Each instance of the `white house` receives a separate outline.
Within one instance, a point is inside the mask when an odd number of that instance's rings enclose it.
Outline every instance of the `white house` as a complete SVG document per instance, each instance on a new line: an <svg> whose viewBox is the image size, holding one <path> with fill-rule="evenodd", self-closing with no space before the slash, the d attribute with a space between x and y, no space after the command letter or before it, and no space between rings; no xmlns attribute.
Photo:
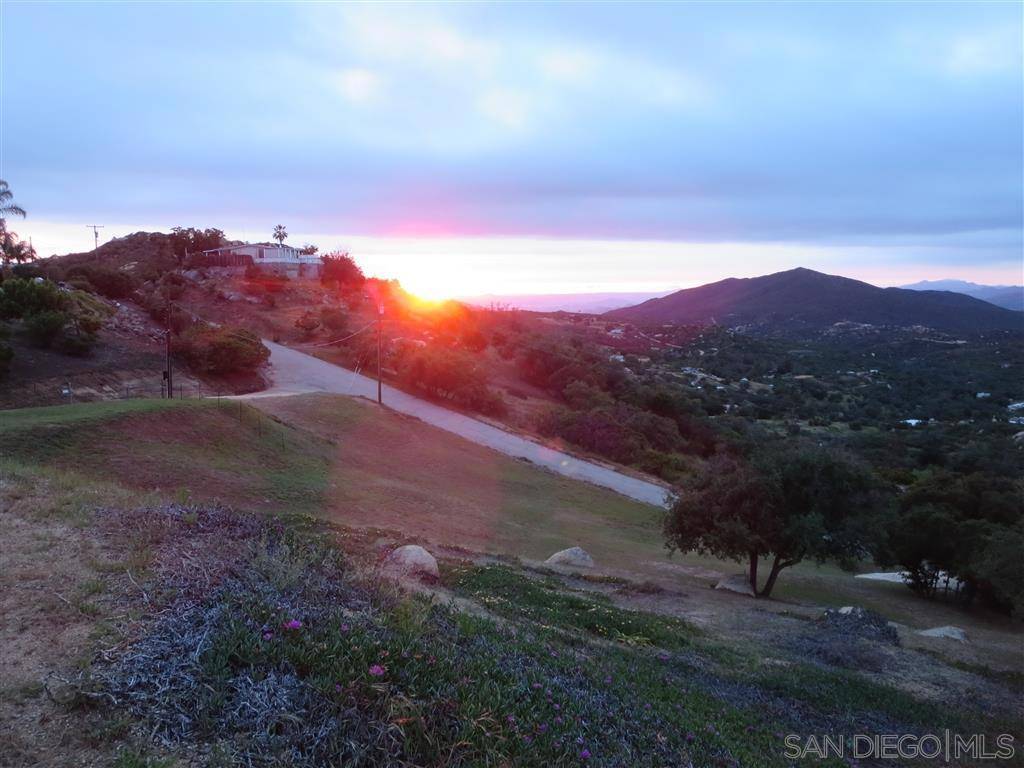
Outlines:
<svg viewBox="0 0 1024 768"><path fill-rule="evenodd" d="M322 266L322 259L318 254L308 255L301 253L300 249L281 244L256 243L227 246L202 252L210 266L237 267L245 267L252 265L267 271L287 274L319 276Z"/></svg>

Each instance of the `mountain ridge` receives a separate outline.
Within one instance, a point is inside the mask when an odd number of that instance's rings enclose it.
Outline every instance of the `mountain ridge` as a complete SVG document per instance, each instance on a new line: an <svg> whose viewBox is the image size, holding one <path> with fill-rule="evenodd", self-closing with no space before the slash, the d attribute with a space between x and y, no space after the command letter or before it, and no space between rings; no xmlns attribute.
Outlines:
<svg viewBox="0 0 1024 768"><path fill-rule="evenodd" d="M927 291L877 287L861 281L799 267L789 270L752 278L730 278L677 292L603 314L608 319L650 324L665 323L688 324L711 323L730 326L748 326L764 330L799 331L822 330L840 321L889 326L925 326L948 331L1024 330L1024 315L966 295L945 291Z"/></svg>
<svg viewBox="0 0 1024 768"><path fill-rule="evenodd" d="M1024 286L1018 285L988 285L953 279L945 279L932 281L925 280L899 287L906 289L920 291L924 290L939 291L947 291L970 296L1004 308L1019 311L1024 310Z"/></svg>

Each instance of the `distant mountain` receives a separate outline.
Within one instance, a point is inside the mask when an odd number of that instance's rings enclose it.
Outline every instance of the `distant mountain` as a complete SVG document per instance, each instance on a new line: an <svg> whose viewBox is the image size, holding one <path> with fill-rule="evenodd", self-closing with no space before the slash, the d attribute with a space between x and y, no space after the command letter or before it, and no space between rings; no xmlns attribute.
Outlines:
<svg viewBox="0 0 1024 768"><path fill-rule="evenodd" d="M1024 315L961 294L943 291L915 291L896 288L881 288L862 282L801 268L754 278L740 279L732 278L649 300L635 306L613 310L603 315L610 319L645 324L674 323L678 324L713 323L730 327L745 326L768 331L816 331L844 321L876 325L903 326L921 325L948 331L968 331L1006 329L1024 330Z"/></svg>
<svg viewBox="0 0 1024 768"><path fill-rule="evenodd" d="M490 294L460 298L464 302L483 307L498 305L539 312L550 312L561 311L600 314L616 308L630 306L654 297L664 296L668 291L660 292L613 292L550 294L524 294L508 295Z"/></svg>
<svg viewBox="0 0 1024 768"><path fill-rule="evenodd" d="M965 281L948 279L933 281L922 281L900 287L911 290L950 291L970 296L1009 309L1020 311L1024 311L1024 286L1013 286L1001 285L995 286L978 284Z"/></svg>

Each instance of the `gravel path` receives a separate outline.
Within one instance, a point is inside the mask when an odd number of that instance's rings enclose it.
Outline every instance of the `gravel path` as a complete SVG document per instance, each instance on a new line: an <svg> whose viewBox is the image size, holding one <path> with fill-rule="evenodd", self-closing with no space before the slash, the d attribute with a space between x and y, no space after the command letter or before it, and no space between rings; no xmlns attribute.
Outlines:
<svg viewBox="0 0 1024 768"><path fill-rule="evenodd" d="M387 407L513 457L522 458L563 475L611 489L633 499L657 506L666 506L666 489L661 486L549 448L529 439L410 395L385 384L383 388L383 402ZM376 399L377 381L304 353L269 341L264 342L271 351L270 366L273 385L270 389L242 397L250 399L320 392L325 392Z"/></svg>

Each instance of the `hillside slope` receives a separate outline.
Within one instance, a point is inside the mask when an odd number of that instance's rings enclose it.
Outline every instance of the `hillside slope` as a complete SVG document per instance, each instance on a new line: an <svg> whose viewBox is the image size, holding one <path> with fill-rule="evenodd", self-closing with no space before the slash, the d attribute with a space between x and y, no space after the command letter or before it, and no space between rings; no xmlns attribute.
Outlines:
<svg viewBox="0 0 1024 768"><path fill-rule="evenodd" d="M992 285L985 285L959 280L941 280L931 281L927 280L899 287L911 290L924 291L948 291L970 296L1004 308L1019 311L1024 311L1024 286Z"/></svg>
<svg viewBox="0 0 1024 768"><path fill-rule="evenodd" d="M643 324L678 323L713 323L726 326L750 326L760 330L805 331L817 330L845 321L878 325L908 326L921 325L949 331L1024 330L1024 315L964 295L943 291L916 291L893 288L880 288L863 282L801 268L791 270L755 278L731 278L695 288L682 290L668 296L606 313L606 318Z"/></svg>
<svg viewBox="0 0 1024 768"><path fill-rule="evenodd" d="M651 510L600 489L560 478L357 400L317 395L279 399L272 419L237 401L125 401L9 411L0 422L1 613L0 718L5 764L17 768L44 765L285 765L320 768L330 765L563 766L784 766L782 734L850 732L869 727L882 733L1020 733L1019 628L916 598L899 585L859 581L826 566L796 566L817 589L813 601L755 601L708 587L713 572L665 562ZM403 595L381 581L377 564L385 551L419 540L440 556L440 574L423 594ZM831 605L878 605L881 618L910 622L898 628L900 643L859 636L821 616L820 594ZM539 569L514 557L569 538L594 552L600 570L577 575ZM479 519L488 522L503 561L458 546ZM913 628L954 623L968 627L970 644L922 638ZM635 573L642 547L660 551L662 587ZM445 521L452 538L438 547L418 531ZM614 549L629 570L607 572ZM603 527L605 551L594 536Z"/></svg>

